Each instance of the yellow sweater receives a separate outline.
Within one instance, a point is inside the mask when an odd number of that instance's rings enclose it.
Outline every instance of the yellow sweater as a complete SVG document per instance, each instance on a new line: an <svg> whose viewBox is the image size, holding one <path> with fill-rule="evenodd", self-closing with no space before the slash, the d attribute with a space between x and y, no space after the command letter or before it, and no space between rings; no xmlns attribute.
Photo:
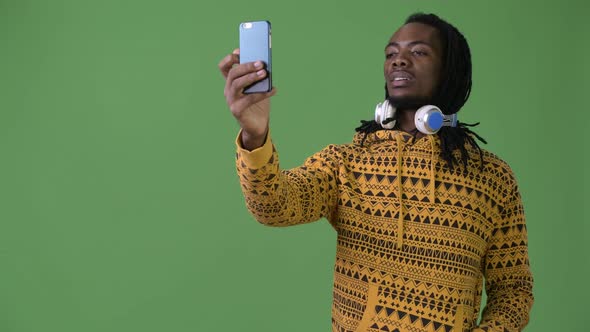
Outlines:
<svg viewBox="0 0 590 332"><path fill-rule="evenodd" d="M481 172L477 151L470 150L471 159L467 172L457 166L452 172L440 155L440 142L437 136L429 136L416 140L407 133L391 130L382 130L368 135L362 147L360 133L355 136L352 144L329 146L307 159L303 166L288 170L280 170L278 156L269 136L262 147L250 152L241 148L238 138L237 169L248 209L260 223L271 226L291 226L326 218L337 232L337 248L334 275L332 314L332 331L384 332L521 331L527 323L533 301L532 288L533 280L529 266L526 225L519 191L512 172L507 164L491 153L484 151L485 168ZM477 323L484 279L488 298L481 323Z"/></svg>

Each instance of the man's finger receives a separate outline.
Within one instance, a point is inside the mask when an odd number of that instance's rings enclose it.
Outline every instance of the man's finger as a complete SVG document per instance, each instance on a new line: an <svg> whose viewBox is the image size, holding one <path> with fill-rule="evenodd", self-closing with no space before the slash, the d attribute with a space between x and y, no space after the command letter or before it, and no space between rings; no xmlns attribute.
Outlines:
<svg viewBox="0 0 590 332"><path fill-rule="evenodd" d="M227 78L228 80L232 81L242 76L264 69L264 63L260 61L256 61L254 62L250 62L236 65L232 67L229 71Z"/></svg>
<svg viewBox="0 0 590 332"><path fill-rule="evenodd" d="M276 88L275 90L274 86L270 92L262 93L254 93L246 95L245 99L246 99L248 104L255 104L271 97L275 95L276 93Z"/></svg>
<svg viewBox="0 0 590 332"><path fill-rule="evenodd" d="M257 82L266 78L268 74L267 74L266 70L262 69L253 72L249 72L246 74L233 79L234 75L235 75L234 71L239 71L237 66L231 72L228 77L227 81L230 85L230 89L235 91L235 94L242 93L243 89Z"/></svg>
<svg viewBox="0 0 590 332"><path fill-rule="evenodd" d="M227 79L229 72L232 68L234 65L239 63L239 54L233 53L226 56L219 62L218 66L224 78Z"/></svg>

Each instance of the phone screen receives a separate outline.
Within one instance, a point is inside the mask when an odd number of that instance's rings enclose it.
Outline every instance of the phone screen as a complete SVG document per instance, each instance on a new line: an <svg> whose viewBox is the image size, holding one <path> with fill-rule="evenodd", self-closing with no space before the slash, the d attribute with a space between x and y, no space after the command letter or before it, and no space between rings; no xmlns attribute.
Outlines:
<svg viewBox="0 0 590 332"><path fill-rule="evenodd" d="M253 84L244 89L244 93L250 93L267 92L271 91L272 87L271 44L271 26L269 21L254 21L252 22L245 22L241 23L239 29L240 59L240 63L244 63L256 61L262 61L267 71L267 75L264 79Z"/></svg>

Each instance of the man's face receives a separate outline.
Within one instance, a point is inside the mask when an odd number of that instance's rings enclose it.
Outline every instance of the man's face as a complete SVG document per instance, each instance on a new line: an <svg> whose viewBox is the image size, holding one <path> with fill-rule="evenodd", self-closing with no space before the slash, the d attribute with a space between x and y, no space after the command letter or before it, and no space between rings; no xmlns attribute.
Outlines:
<svg viewBox="0 0 590 332"><path fill-rule="evenodd" d="M438 31L433 27L420 23L410 23L403 26L394 33L385 49L384 75L390 101L398 109L410 108L414 109L429 103L437 88L440 80L442 61L442 47Z"/></svg>

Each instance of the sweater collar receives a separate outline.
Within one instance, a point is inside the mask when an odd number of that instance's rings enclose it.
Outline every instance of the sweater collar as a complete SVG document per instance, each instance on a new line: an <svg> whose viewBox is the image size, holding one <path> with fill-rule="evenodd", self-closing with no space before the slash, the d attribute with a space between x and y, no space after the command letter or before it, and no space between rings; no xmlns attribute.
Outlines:
<svg viewBox="0 0 590 332"><path fill-rule="evenodd" d="M440 146L440 140L438 135L427 135L417 139L411 134L404 131L383 129L369 134L361 133L356 133L353 138L353 144L360 145L367 146L383 142L392 141L398 141L398 135L400 139L399 142L405 145L413 145L417 147L422 147L430 150L434 142L434 147Z"/></svg>

